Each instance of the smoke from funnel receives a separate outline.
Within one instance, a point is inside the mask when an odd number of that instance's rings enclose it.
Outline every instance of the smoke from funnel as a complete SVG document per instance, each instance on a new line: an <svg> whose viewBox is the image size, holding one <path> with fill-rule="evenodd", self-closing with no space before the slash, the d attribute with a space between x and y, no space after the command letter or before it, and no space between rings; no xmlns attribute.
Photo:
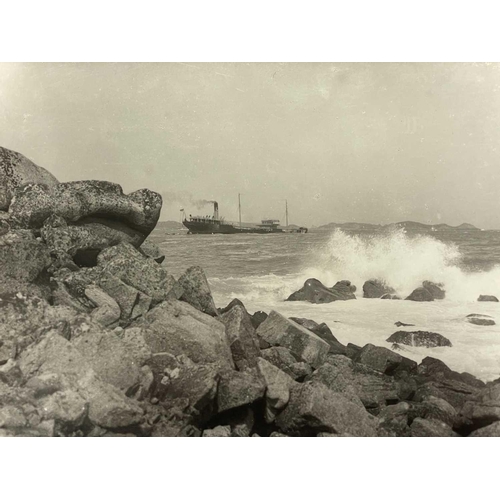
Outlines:
<svg viewBox="0 0 500 500"><path fill-rule="evenodd" d="M163 203L165 206L170 205L177 204L193 206L200 209L207 205L213 204L216 202L212 200L197 199L193 197L190 193L184 192L180 192L162 191L161 194L163 199Z"/></svg>

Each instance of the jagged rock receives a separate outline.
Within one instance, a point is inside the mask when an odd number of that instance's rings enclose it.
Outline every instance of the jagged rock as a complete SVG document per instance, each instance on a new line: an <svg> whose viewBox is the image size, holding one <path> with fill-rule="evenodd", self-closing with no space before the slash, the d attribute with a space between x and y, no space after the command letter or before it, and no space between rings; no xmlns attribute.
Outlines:
<svg viewBox="0 0 500 500"><path fill-rule="evenodd" d="M450 437L453 435L453 431L451 427L447 425L443 422L438 420L432 419L415 418L412 423L410 427L412 437Z"/></svg>
<svg viewBox="0 0 500 500"><path fill-rule="evenodd" d="M36 279L51 263L50 253L47 247L41 242L33 237L32 231L19 230L15 231L10 231L0 237L0 282L13 281L20 282L33 283Z"/></svg>
<svg viewBox="0 0 500 500"><path fill-rule="evenodd" d="M396 294L385 294L380 297L380 298L384 300L401 300L401 297Z"/></svg>
<svg viewBox="0 0 500 500"><path fill-rule="evenodd" d="M287 434L296 433L303 435L315 435L319 432L327 432L337 434L349 433L355 436L376 436L376 424L365 409L347 399L344 395L332 392L325 385L306 382L292 386L290 393L290 399L288 404L276 419L276 425Z"/></svg>
<svg viewBox="0 0 500 500"><path fill-rule="evenodd" d="M346 351L345 356L349 357L351 359L355 359L358 355L362 348L361 347L351 343L348 343L346 347Z"/></svg>
<svg viewBox="0 0 500 500"><path fill-rule="evenodd" d="M9 211L14 227L40 229L45 220L53 214L62 217L71 225L88 226L90 230L98 228L100 233L106 227L112 238L119 237L138 248L154 228L159 218L162 202L160 195L144 188L125 196L120 185L105 181L90 180L56 184L51 186L40 184L30 184L16 191L16 195L9 207Z"/></svg>
<svg viewBox="0 0 500 500"><path fill-rule="evenodd" d="M251 317L252 322L253 326L257 329L260 325L262 323L267 319L268 315L268 314L263 311L256 311Z"/></svg>
<svg viewBox="0 0 500 500"><path fill-rule="evenodd" d="M420 302L425 301L432 301L435 299L434 298L431 292L427 289L423 287L419 287L414 290L405 300L418 301Z"/></svg>
<svg viewBox="0 0 500 500"><path fill-rule="evenodd" d="M231 428L228 424L227 426L218 426L213 429L207 429L203 431L202 437L231 437Z"/></svg>
<svg viewBox="0 0 500 500"><path fill-rule="evenodd" d="M477 429L478 428L484 427L500 420L500 382L489 386L473 394L469 395L468 399L464 404L461 411L462 415L472 422L473 427Z"/></svg>
<svg viewBox="0 0 500 500"><path fill-rule="evenodd" d="M305 328L289 320L275 311L271 311L270 315L265 322L261 324L257 330L257 335L273 346L280 346L288 348L298 360L306 362L312 366L317 367L321 365L330 349L329 344Z"/></svg>
<svg viewBox="0 0 500 500"><path fill-rule="evenodd" d="M146 256L151 258L160 264L164 261L165 257L160 247L148 238L141 244L140 249Z"/></svg>
<svg viewBox="0 0 500 500"><path fill-rule="evenodd" d="M291 317L290 320L302 326L310 331L322 339L330 345L336 352L339 350L345 350L345 348L335 337L328 326L324 323L319 324L312 320L304 318Z"/></svg>
<svg viewBox="0 0 500 500"><path fill-rule="evenodd" d="M151 357L152 353L151 349L144 338L144 331L140 328L135 328L131 327L124 330L118 335L131 353L132 352L139 366L143 366Z"/></svg>
<svg viewBox="0 0 500 500"><path fill-rule="evenodd" d="M328 288L317 279L311 278L306 281L301 289L290 295L286 300L289 301L307 301L318 304L319 303L327 303L339 300L346 300L355 299L354 292L357 289L348 281L341 281L337 283L332 288Z"/></svg>
<svg viewBox="0 0 500 500"><path fill-rule="evenodd" d="M263 398L266 388L265 380L258 369L249 369L243 372L231 371L225 372L221 377L218 388L217 399L217 407L219 413L235 408L251 404Z"/></svg>
<svg viewBox="0 0 500 500"><path fill-rule="evenodd" d="M296 364L297 360L290 351L290 350L284 347L276 346L277 347L272 347L260 350L260 356L264 359L278 368L283 371L294 379L297 378L294 371L293 372L292 366Z"/></svg>
<svg viewBox="0 0 500 500"><path fill-rule="evenodd" d="M441 300L445 298L445 295L444 284L440 283L439 284L431 282L432 281L425 281L422 283L422 287L424 288L430 293L434 300Z"/></svg>
<svg viewBox="0 0 500 500"><path fill-rule="evenodd" d="M11 201L17 189L25 184L30 183L44 184L48 186L53 186L59 183L53 175L43 168L38 166L20 153L0 147L0 210L8 210Z"/></svg>
<svg viewBox="0 0 500 500"><path fill-rule="evenodd" d="M393 375L399 371L416 372L417 368L417 363L409 358L405 358L398 354L386 348L375 346L371 344L366 344L353 360L368 366L375 370L388 375Z"/></svg>
<svg viewBox="0 0 500 500"><path fill-rule="evenodd" d="M433 380L443 380L441 379L455 380L473 387L480 389L485 388L485 383L470 374L465 372L459 373L450 369L445 363L438 359L429 356L424 358L418 367L418 374L423 377Z"/></svg>
<svg viewBox="0 0 500 500"><path fill-rule="evenodd" d="M415 417L438 420L453 428L458 420L458 412L451 404L444 399L435 396L429 395L424 397L422 403L413 403L412 406L411 413Z"/></svg>
<svg viewBox="0 0 500 500"><path fill-rule="evenodd" d="M417 347L444 347L442 346L452 347L452 343L446 338L438 333L423 331L415 331L411 332L403 331L397 331L389 337L386 341L391 343L402 344Z"/></svg>
<svg viewBox="0 0 500 500"><path fill-rule="evenodd" d="M221 320L226 328L226 335L228 340L235 365L241 371L257 365L257 359L260 353L257 337L249 315L245 309L240 305L236 304L228 311L221 315Z"/></svg>
<svg viewBox="0 0 500 500"><path fill-rule="evenodd" d="M185 273L179 278L178 282L184 291L180 299L192 305L192 306L206 314L213 316L218 316L218 312L213 299L209 285L204 272L202 268L198 266L193 266L185 271Z"/></svg>
<svg viewBox="0 0 500 500"><path fill-rule="evenodd" d="M185 302L167 300L154 308L133 323L133 326L142 328L145 341L154 353L167 352L177 356L183 354L189 357L194 363L216 363L220 366L232 369L234 365L224 325L217 320L201 312Z"/></svg>
<svg viewBox="0 0 500 500"><path fill-rule="evenodd" d="M265 380L266 387L267 387L265 395L266 404L265 413L265 419L267 423L273 422L277 414L285 407L289 400L290 389L296 382L287 374L263 358L258 358L258 366L259 370Z"/></svg>
<svg viewBox="0 0 500 500"><path fill-rule="evenodd" d="M405 401L395 405L387 406L382 409L377 417L379 422L379 431L378 435L381 437L406 437L410 435L409 420L410 404Z"/></svg>
<svg viewBox="0 0 500 500"><path fill-rule="evenodd" d="M466 318L469 323L480 326L492 326L496 324L494 320L491 317L491 316L479 314L471 314L466 317Z"/></svg>
<svg viewBox="0 0 500 500"><path fill-rule="evenodd" d="M379 298L387 294L394 294L395 290L384 282L380 280L369 280L364 283L363 288L363 298Z"/></svg>
<svg viewBox="0 0 500 500"><path fill-rule="evenodd" d="M219 315L222 315L230 311L233 307L238 306L242 307L246 312L246 309L242 301L236 298L232 299L226 307L217 309Z"/></svg>
<svg viewBox="0 0 500 500"><path fill-rule="evenodd" d="M183 400L187 400L187 404L196 411L194 417L199 421L205 421L212 415L220 376L217 364L213 363L207 364L195 363L185 355L175 356L164 352L153 354L147 363L154 375L154 382L151 393L155 397L161 402L168 402L172 405L185 405Z"/></svg>
<svg viewBox="0 0 500 500"><path fill-rule="evenodd" d="M476 430L472 432L469 436L470 437L500 437L500 422L496 422L494 423Z"/></svg>
<svg viewBox="0 0 500 500"><path fill-rule="evenodd" d="M59 376L62 386L62 392L71 391L78 394L89 405L88 416L91 423L109 429L132 426L140 422L143 414L142 410L137 403L127 398L120 390L101 380L78 349L60 335L49 333L38 344L30 346L20 357L19 364L22 372L27 379L44 375L53 374Z"/></svg>
<svg viewBox="0 0 500 500"><path fill-rule="evenodd" d="M480 295L477 300L477 301L482 302L499 302L498 298L492 295Z"/></svg>
<svg viewBox="0 0 500 500"><path fill-rule="evenodd" d="M96 308L92 311L91 315L92 319L104 326L108 326L116 322L120 319L120 308L117 302L96 285L89 285L85 290L85 294L88 299L95 304Z"/></svg>

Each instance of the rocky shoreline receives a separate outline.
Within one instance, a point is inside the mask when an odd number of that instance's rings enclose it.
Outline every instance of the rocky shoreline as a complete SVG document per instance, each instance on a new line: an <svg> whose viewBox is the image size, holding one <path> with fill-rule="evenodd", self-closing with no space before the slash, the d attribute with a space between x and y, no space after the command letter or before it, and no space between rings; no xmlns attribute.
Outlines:
<svg viewBox="0 0 500 500"><path fill-rule="evenodd" d="M327 325L304 318L287 318L272 310L251 315L237 298L221 310L216 308L203 268L191 266L176 280L163 265L161 252L147 238L158 222L162 201L157 193L144 189L125 196L119 185L102 181L58 182L53 176L18 153L0 147L0 436L201 436L205 437L362 436L430 436L455 437L500 435L500 380L485 384L470 374L455 372L438 359L427 357L419 364L390 349L371 345L341 344ZM329 289L316 280L310 280L288 300L351 300L356 289L346 280ZM426 332L397 332L394 344L447 342ZM365 294L374 298L393 298L394 290L374 281L365 283ZM426 282L413 293L427 300L443 297L438 285ZM471 315L469 321L488 325L489 318Z"/></svg>

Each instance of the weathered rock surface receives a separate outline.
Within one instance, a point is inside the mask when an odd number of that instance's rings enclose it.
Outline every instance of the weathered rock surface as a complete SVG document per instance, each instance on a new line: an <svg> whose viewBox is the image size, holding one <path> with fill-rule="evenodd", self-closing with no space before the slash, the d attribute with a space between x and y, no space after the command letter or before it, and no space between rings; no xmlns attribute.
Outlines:
<svg viewBox="0 0 500 500"><path fill-rule="evenodd" d="M403 331L398 331L391 335L387 340L388 342L418 347L441 347L443 346L452 347L452 343L446 338L440 334L432 332L422 331L415 331L411 332Z"/></svg>
<svg viewBox="0 0 500 500"><path fill-rule="evenodd" d="M369 280L364 283L363 288L363 298L380 298L387 294L394 294L395 290L384 282L380 280Z"/></svg>
<svg viewBox="0 0 500 500"><path fill-rule="evenodd" d="M258 369L250 369L241 372L233 371L224 372L221 377L218 388L217 401L217 407L219 413L232 409L251 404L263 398L266 388L265 380Z"/></svg>
<svg viewBox="0 0 500 500"><path fill-rule="evenodd" d="M138 247L155 227L159 217L162 203L161 196L144 188L125 196L120 185L105 181L90 180L61 183L50 186L42 184L32 184L16 191L16 195L9 208L9 212L14 225L20 228L41 228L45 220L52 215L60 216L69 223L78 225L93 224L98 224L106 226L111 230L123 233L125 240Z"/></svg>
<svg viewBox="0 0 500 500"><path fill-rule="evenodd" d="M331 348L330 351L334 351L336 353L345 353L345 347L337 340L328 326L324 323L319 324L312 320L304 318L291 317L290 320L302 326L310 331L322 339L329 344Z"/></svg>
<svg viewBox="0 0 500 500"><path fill-rule="evenodd" d="M482 302L499 302L498 298L492 295L480 295L477 300L477 301Z"/></svg>
<svg viewBox="0 0 500 500"><path fill-rule="evenodd" d="M235 365L241 371L257 365L257 359L260 353L257 336L249 315L243 306L236 304L228 311L221 316L221 320L226 328L226 335L228 340Z"/></svg>
<svg viewBox="0 0 500 500"><path fill-rule="evenodd" d="M410 426L411 432L411 437L452 437L453 433L452 428L447 425L443 422L438 420L431 419L415 418Z"/></svg>
<svg viewBox="0 0 500 500"><path fill-rule="evenodd" d="M267 318L268 314L263 311L256 311L251 317L252 322L253 326L257 329L260 324L264 322Z"/></svg>
<svg viewBox="0 0 500 500"><path fill-rule="evenodd" d="M197 309L212 316L218 316L218 312L213 299L209 285L204 272L202 268L198 266L193 266L185 271L185 273L179 278L178 282L184 291L180 299L190 304Z"/></svg>
<svg viewBox="0 0 500 500"><path fill-rule="evenodd" d="M423 287L419 287L414 290L405 300L418 301L420 302L425 301L432 301L435 299L434 298L431 292L427 289Z"/></svg>
<svg viewBox="0 0 500 500"><path fill-rule="evenodd" d="M376 436L376 424L373 418L367 413L365 409L353 403L343 395L331 391L323 385L307 382L292 387L290 393L290 400L287 406L276 419L277 426L286 433L293 433L301 435L315 435L319 432L327 432L337 434L350 434L354 436Z"/></svg>
<svg viewBox="0 0 500 500"><path fill-rule="evenodd" d="M469 436L470 437L500 437L500 421L489 425L476 430L472 432Z"/></svg>
<svg viewBox="0 0 500 500"><path fill-rule="evenodd" d="M202 437L231 437L231 428L228 424L227 426L218 426L212 429L207 429L203 431L203 433Z"/></svg>
<svg viewBox="0 0 500 500"><path fill-rule="evenodd" d="M461 414L465 417L472 423L472 427L476 429L487 426L495 422L500 421L500 383L496 383L479 391L479 392L471 394L462 407Z"/></svg>
<svg viewBox="0 0 500 500"><path fill-rule="evenodd" d="M142 317L135 321L132 326L139 327L144 330L144 339L151 349L153 353L166 352L176 356L184 354L196 363L216 363L220 366L232 369L234 365L224 326L221 322L201 312L185 302L171 300L167 300L152 309Z"/></svg>
<svg viewBox="0 0 500 500"><path fill-rule="evenodd" d="M25 184L30 183L44 184L48 186L53 186L59 183L53 175L43 168L37 165L21 154L5 148L0 147L0 210L7 211L11 201L17 189Z"/></svg>
<svg viewBox="0 0 500 500"><path fill-rule="evenodd" d="M159 246L152 241L148 238L140 245L140 251L144 253L146 256L151 258L160 264L165 260L165 256Z"/></svg>
<svg viewBox="0 0 500 500"><path fill-rule="evenodd" d="M417 363L414 361L404 357L386 348L375 346L371 344L366 344L355 358L355 361L370 367L375 370L385 374L392 375L399 371L416 372L417 370Z"/></svg>
<svg viewBox="0 0 500 500"><path fill-rule="evenodd" d="M289 320L275 311L271 311L269 316L264 323L261 324L257 330L257 335L271 345L285 347L290 350L297 359L305 362L314 367L320 366L323 362L330 348L326 342L305 328Z"/></svg>
<svg viewBox="0 0 500 500"><path fill-rule="evenodd" d="M85 294L88 299L95 304L96 308L92 311L91 316L94 320L104 326L108 326L119 321L121 312L118 303L101 289L94 285L89 285L85 290Z"/></svg>

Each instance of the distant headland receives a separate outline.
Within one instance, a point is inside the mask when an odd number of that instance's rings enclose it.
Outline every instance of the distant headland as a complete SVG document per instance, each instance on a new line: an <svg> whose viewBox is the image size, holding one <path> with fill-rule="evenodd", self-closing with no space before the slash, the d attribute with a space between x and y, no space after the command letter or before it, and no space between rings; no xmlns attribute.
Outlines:
<svg viewBox="0 0 500 500"><path fill-rule="evenodd" d="M376 230L397 228L401 228L412 231L427 231L431 232L436 231L461 230L469 230L479 231L482 230L469 223L463 223L457 226L452 226L443 223L431 225L412 221L405 221L401 222L388 224L387 225L351 222L345 223L340 223L332 222L318 227L317 229L326 230L337 229L335 228L350 230Z"/></svg>

